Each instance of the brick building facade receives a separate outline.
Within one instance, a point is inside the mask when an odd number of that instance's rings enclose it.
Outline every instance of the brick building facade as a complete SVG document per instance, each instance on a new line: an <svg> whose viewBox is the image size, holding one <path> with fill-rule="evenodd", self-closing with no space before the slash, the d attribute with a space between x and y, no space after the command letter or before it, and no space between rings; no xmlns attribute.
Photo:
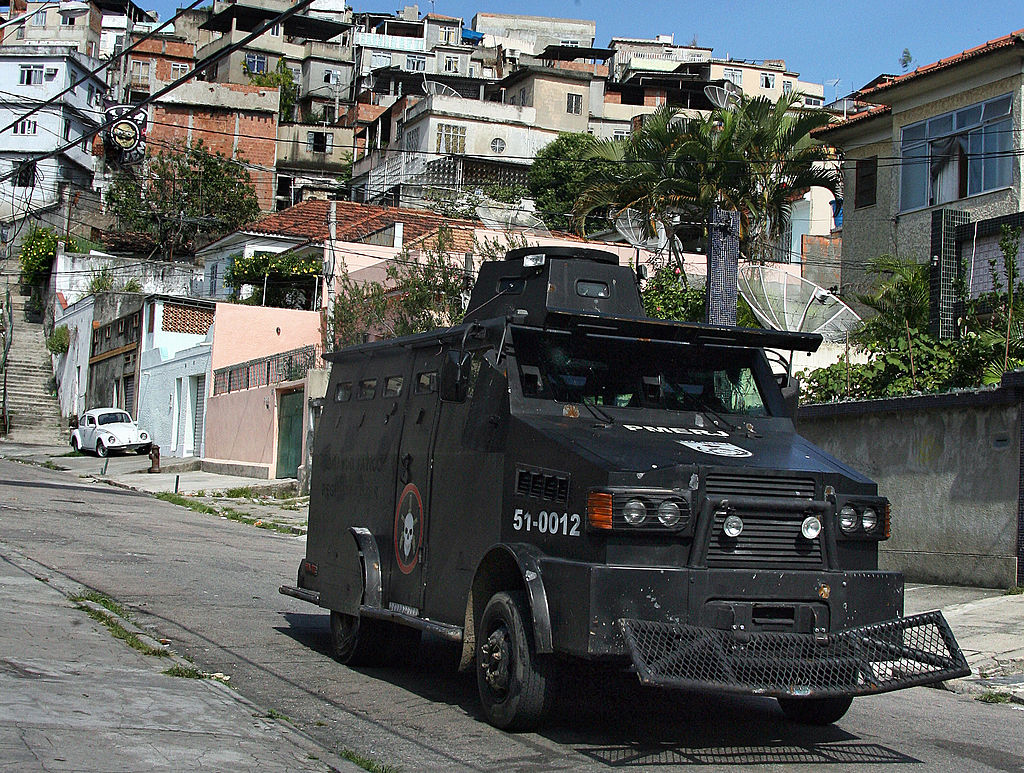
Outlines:
<svg viewBox="0 0 1024 773"><path fill-rule="evenodd" d="M152 152L158 152L175 143L193 144L202 141L207 149L244 163L255 187L260 208L267 212L274 208L276 149L278 124L279 94L277 88L223 83L186 82L150 106L148 139Z"/></svg>

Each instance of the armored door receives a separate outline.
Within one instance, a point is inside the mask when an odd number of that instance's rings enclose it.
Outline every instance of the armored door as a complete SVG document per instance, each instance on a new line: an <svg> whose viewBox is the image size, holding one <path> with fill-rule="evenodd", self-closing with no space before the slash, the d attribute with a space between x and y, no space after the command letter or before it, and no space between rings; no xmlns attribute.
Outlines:
<svg viewBox="0 0 1024 773"><path fill-rule="evenodd" d="M438 371L441 359L436 349L415 351L411 371L405 374L401 388L405 397L405 417L398 456L398 468L392 541L392 555L388 601L392 609L418 616L422 601L426 527L430 508L433 442L438 411Z"/></svg>

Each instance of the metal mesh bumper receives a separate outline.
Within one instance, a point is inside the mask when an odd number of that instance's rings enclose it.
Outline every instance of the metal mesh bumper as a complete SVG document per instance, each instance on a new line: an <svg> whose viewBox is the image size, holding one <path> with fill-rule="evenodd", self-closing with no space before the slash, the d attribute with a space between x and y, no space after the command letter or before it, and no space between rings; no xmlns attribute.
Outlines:
<svg viewBox="0 0 1024 773"><path fill-rule="evenodd" d="M825 641L816 641L812 634L768 632L739 632L630 619L619 620L641 682L668 687L701 688L774 696L855 695L885 692L970 675L970 669L942 614L937 611L830 633Z"/></svg>

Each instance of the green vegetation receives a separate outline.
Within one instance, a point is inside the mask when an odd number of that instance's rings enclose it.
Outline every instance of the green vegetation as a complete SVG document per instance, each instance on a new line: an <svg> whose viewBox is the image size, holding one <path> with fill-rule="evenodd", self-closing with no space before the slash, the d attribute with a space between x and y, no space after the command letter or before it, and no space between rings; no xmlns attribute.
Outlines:
<svg viewBox="0 0 1024 773"><path fill-rule="evenodd" d="M339 756L351 762L359 767L372 773L399 773L400 768L382 763L372 759L350 749L342 748L338 753Z"/></svg>
<svg viewBox="0 0 1024 773"><path fill-rule="evenodd" d="M267 712L264 716L270 719L281 720L289 723L294 724L290 717L272 708L267 711Z"/></svg>
<svg viewBox="0 0 1024 773"><path fill-rule="evenodd" d="M584 133L563 133L538 152L528 172L527 185L541 216L548 227L555 230L569 231L579 224L574 221L573 210L579 193L585 189L601 164L588 157L597 143L594 137ZM584 217L581 230L586 234L609 229L611 225L601 212Z"/></svg>
<svg viewBox="0 0 1024 773"><path fill-rule="evenodd" d="M387 265L387 278L382 282L355 283L345 272L328 323L327 341L337 347L366 342L368 334L389 338L455 325L463 318L462 293L467 286L461 255L451 256L452 238L449 229L441 228L432 247L425 250L419 261L407 252Z"/></svg>
<svg viewBox="0 0 1024 773"><path fill-rule="evenodd" d="M286 534L294 534L293 529L289 526L251 517L246 514L229 507L219 509L186 496L169 492L161 492L154 494L156 498L200 513L219 516L226 519L243 523L262 529L275 531Z"/></svg>
<svg viewBox="0 0 1024 773"><path fill-rule="evenodd" d="M256 495L251 485L242 487L231 488L224 491L224 496L228 498L252 498Z"/></svg>
<svg viewBox="0 0 1024 773"><path fill-rule="evenodd" d="M1005 595L1024 595L1024 586L1018 585L1010 588L1005 592Z"/></svg>
<svg viewBox="0 0 1024 773"><path fill-rule="evenodd" d="M200 241L211 240L255 219L260 213L254 186L244 163L210 151L200 141L190 145L174 145L148 157L144 166L122 166L107 192L106 204L116 216L121 229L146 232L152 235L165 257L170 258L175 254L192 254Z"/></svg>
<svg viewBox="0 0 1024 773"><path fill-rule="evenodd" d="M250 84L258 86L275 88L279 89L279 121L284 122L289 122L293 120L299 88L285 58L280 57L274 71L266 73L251 73L243 64L243 71L249 78Z"/></svg>
<svg viewBox="0 0 1024 773"><path fill-rule="evenodd" d="M105 595L96 591L91 590L81 594L70 597L70 601L77 602L90 601L104 607L116 615L126 620L131 620L131 615L125 608Z"/></svg>
<svg viewBox="0 0 1024 773"><path fill-rule="evenodd" d="M980 702L992 704L1007 704L1012 701L1012 697L1010 693L998 691L986 691L975 697L975 700Z"/></svg>
<svg viewBox="0 0 1024 773"><path fill-rule="evenodd" d="M43 285L48 280L56 252L56 248L60 238L55 230L51 228L33 225L22 243L19 255L19 261L21 269L21 279L23 283L34 286Z"/></svg>
<svg viewBox="0 0 1024 773"><path fill-rule="evenodd" d="M733 107L712 109L708 115L688 118L678 109L665 106L648 116L642 126L627 139L597 142L587 156L596 164L573 209L579 218L598 212L609 212L612 217L628 209L640 215L652 236L658 224L670 235L706 237L702 224L713 206L739 213L741 254L756 260L775 255L778 240L789 223L793 192L817 186L835 192L839 189L840 175L826 163L829 150L811 141L810 132L829 123L830 115L826 111L797 109L801 95L793 91L774 102L766 98L740 98ZM669 246L677 267L684 268L674 239Z"/></svg>
<svg viewBox="0 0 1024 773"><path fill-rule="evenodd" d="M853 338L868 354L868 362L859 364L843 361L815 371L796 374L804 380L804 402L827 402L842 399L875 399L919 393L932 393L999 383L1004 372L1024 366L1024 298L1017 261L1020 230L1004 227L1000 243L1005 269L1005 278L993 259L991 267L994 291L980 298L970 300L961 281L957 288L963 313L958 322L958 338L940 339L928 332L928 266L886 254L871 263L871 272L880 280L875 292L857 298L876 312Z"/></svg>
<svg viewBox="0 0 1024 773"><path fill-rule="evenodd" d="M123 641L134 649L147 655L159 657L168 657L170 653L165 649L148 645L121 625L118 621L106 614L80 603L77 607L85 612L93 619L105 626L115 638Z"/></svg>
<svg viewBox="0 0 1024 773"><path fill-rule="evenodd" d="M226 287L230 288L232 300L253 305L263 305L283 308L310 309L318 286L318 276L322 270L322 255L300 254L290 251L280 253L258 252L247 258L240 253L232 256L224 282ZM253 286L257 290L249 297L241 300L240 293L243 285Z"/></svg>
<svg viewBox="0 0 1024 773"><path fill-rule="evenodd" d="M63 324L54 328L53 332L46 338L46 348L51 354L58 355L66 354L69 348L70 342L70 334L68 326Z"/></svg>
<svg viewBox="0 0 1024 773"><path fill-rule="evenodd" d="M207 677L207 674L193 667L184 667L179 665L175 665L162 672L165 674L173 677L193 679L202 679Z"/></svg>
<svg viewBox="0 0 1024 773"><path fill-rule="evenodd" d="M658 269L645 284L641 296L646 313L652 318L696 322L703 322L706 318L706 297L704 289L689 285L683 272L677 266L665 265ZM744 299L741 296L738 300L738 325L744 327L762 327Z"/></svg>

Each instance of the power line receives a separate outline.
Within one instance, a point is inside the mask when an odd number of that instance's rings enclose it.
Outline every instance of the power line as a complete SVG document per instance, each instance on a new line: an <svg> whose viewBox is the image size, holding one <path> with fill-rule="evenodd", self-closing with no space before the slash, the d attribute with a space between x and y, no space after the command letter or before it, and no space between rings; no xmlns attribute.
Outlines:
<svg viewBox="0 0 1024 773"><path fill-rule="evenodd" d="M235 43L210 54L198 63L192 71L174 80L135 105L136 111L158 100L191 78L196 71L200 71L246 45L263 34L268 30L294 16L312 4L313 0L297 0L296 4L274 17L257 26L253 31ZM54 157L61 154L79 142L67 144L42 154L16 167L11 172L0 176L0 184L18 175L21 166ZM87 136L93 137L113 125L119 118L113 117L89 132Z"/></svg>

